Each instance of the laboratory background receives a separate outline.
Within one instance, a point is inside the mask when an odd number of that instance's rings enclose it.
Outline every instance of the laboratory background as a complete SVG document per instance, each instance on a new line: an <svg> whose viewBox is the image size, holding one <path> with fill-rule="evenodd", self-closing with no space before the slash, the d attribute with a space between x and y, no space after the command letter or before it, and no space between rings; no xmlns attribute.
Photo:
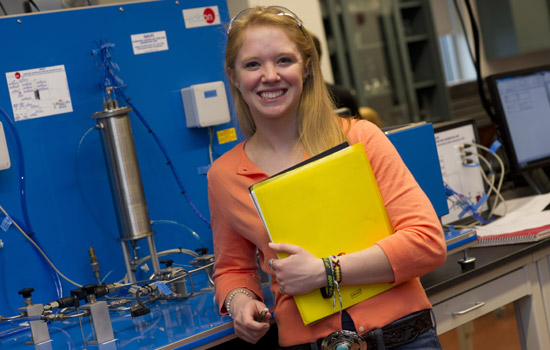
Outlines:
<svg viewBox="0 0 550 350"><path fill-rule="evenodd" d="M294 11L319 41L323 74L327 84L343 89L355 100L355 107L342 103L336 112L346 118L369 119L386 133L433 204L445 230L448 254L446 264L421 279L433 308L443 349L550 349L550 75L550 2L543 0L307 0L297 1L201 0L114 1L110 0L0 0L0 271L0 349L213 349L253 348L235 337L231 317L219 315L212 279L214 261L206 176L212 162L243 140L231 102L228 81L223 68L227 23L241 10L254 5L282 5ZM261 274L267 305L273 305L268 276Z"/></svg>

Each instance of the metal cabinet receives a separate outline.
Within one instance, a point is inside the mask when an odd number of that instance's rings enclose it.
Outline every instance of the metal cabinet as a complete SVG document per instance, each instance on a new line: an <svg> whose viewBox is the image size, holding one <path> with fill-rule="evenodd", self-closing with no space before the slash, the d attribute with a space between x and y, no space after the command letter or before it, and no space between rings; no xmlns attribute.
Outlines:
<svg viewBox="0 0 550 350"><path fill-rule="evenodd" d="M429 0L321 0L323 18L331 62L336 83L354 89L360 106L368 106L377 111L385 125L395 125L419 121L437 122L451 119L450 99L446 85Z"/></svg>

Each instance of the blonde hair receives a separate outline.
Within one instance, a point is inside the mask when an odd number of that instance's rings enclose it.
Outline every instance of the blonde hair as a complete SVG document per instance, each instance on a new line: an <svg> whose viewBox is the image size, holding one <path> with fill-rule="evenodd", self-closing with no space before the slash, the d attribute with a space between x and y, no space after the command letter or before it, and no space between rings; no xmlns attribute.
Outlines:
<svg viewBox="0 0 550 350"><path fill-rule="evenodd" d="M303 90L300 98L298 128L299 137L298 141L308 154L315 155L329 148L347 140L342 130L341 119L336 117L333 112L335 108L323 79L318 56L312 36L303 26L300 21L287 13L282 13L280 7L262 7L258 6L246 10L237 15L231 22L228 34L228 39L225 57L225 66L226 72L230 78L235 70L236 58L243 44L245 32L255 26L265 25L279 27L296 44L303 58L304 68L309 67L309 74L303 83ZM250 138L257 130L249 108L236 87L230 84L230 89L235 110L238 116L239 124L244 135Z"/></svg>

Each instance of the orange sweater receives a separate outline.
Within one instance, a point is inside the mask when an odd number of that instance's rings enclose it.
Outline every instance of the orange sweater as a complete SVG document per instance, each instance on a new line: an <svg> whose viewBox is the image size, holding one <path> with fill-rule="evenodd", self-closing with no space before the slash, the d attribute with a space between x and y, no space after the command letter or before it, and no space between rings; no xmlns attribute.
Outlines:
<svg viewBox="0 0 550 350"><path fill-rule="evenodd" d="M347 309L359 333L363 333L377 327L381 327L407 314L431 307L420 281L419 277L435 269L446 260L446 248L442 228L431 204L403 162L392 144L379 128L366 120L353 122L347 135L352 144L362 142L372 166L395 233L377 243L386 254L394 272L396 287ZM249 289L262 299L262 291L257 270L256 247L258 250L261 268L268 273L272 273L267 264L270 258L276 258L275 252L268 248L269 237L247 192L249 186L268 177L251 162L244 151L244 141L216 160L208 173L209 201L214 241L216 298L222 314L226 313L224 302L229 292L235 288L244 287ZM279 329L279 345L287 346L314 341L342 328L340 314L335 314L313 325L304 326L292 296L280 294L278 284L274 281L270 288L275 297L274 315Z"/></svg>

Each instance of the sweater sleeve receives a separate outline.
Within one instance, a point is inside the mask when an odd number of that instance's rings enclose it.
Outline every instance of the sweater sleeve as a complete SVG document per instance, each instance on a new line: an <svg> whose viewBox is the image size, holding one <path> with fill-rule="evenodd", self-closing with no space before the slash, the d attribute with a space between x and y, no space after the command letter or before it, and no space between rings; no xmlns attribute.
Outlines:
<svg viewBox="0 0 550 350"><path fill-rule="evenodd" d="M378 242L388 258L394 272L395 279L394 283L401 283L415 277L419 277L433 270L443 264L446 258L446 246L442 228L433 206L404 163L396 149L388 138L378 127L367 121L359 121L352 126L348 136L353 143L362 142L372 166L391 222L394 229L394 234Z"/></svg>
<svg viewBox="0 0 550 350"><path fill-rule="evenodd" d="M222 170L219 163L217 167L212 167L208 174L208 192L214 247L215 261L213 278L216 290L215 297L218 303L220 313L226 314L225 303L226 298L230 291L236 288L246 288L252 291L262 301L263 297L258 271L258 265L255 245L239 233L235 228L236 223L240 222L240 218L233 218L231 214L239 210L228 210L228 208L239 206L235 202L238 197L230 191L235 188L230 182L231 175Z"/></svg>

